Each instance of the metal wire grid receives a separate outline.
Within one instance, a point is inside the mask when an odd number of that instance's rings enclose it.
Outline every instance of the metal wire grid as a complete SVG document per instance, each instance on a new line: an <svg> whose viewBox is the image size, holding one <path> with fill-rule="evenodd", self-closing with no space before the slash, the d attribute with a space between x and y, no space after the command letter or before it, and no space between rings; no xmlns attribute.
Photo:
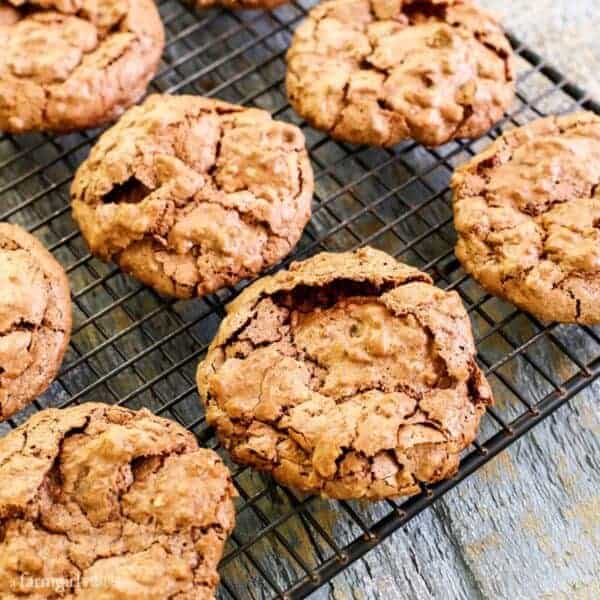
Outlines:
<svg viewBox="0 0 600 600"><path fill-rule="evenodd" d="M137 408L145 406L190 428L204 445L215 448L231 466L239 494L238 523L222 562L221 598L303 598L408 521L600 375L600 330L589 327L568 327L542 323L484 292L463 271L452 253L455 239L447 184L453 168L484 147L503 130L545 114L582 107L600 112L600 107L529 49L512 39L519 61L519 94L513 110L493 132L474 143L455 142L431 151L409 141L389 150L347 146L309 128L289 109L283 83L286 51L294 28L313 2L289 4L271 13L255 12L233 13L216 10L199 13L175 0L162 0L159 5L167 33L167 45L152 89L161 92L201 94L268 109L275 117L295 122L303 128L315 170L316 186L313 217L295 253L283 263L323 250L343 250L370 244L430 273L440 287L458 290L472 318L481 362L493 386L498 403L484 418L479 440L464 456L458 476L432 487L406 502L387 501L368 505L351 502L329 502L299 495L248 469L232 465L205 424L194 383L194 371L224 315L224 305L242 286L194 302L167 301L114 268L91 257L69 214L68 191L74 170L86 155L98 131L59 137L41 134L14 137L0 134L0 219L19 223L40 237L63 264L70 277L74 303L74 327L71 345L57 381L34 405L0 427L0 433L10 430L40 408L97 400Z"/></svg>

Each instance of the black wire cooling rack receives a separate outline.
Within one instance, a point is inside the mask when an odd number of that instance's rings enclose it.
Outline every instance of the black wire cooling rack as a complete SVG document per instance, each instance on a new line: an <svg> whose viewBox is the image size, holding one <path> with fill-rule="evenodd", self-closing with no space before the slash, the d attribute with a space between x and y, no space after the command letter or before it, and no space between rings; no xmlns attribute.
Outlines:
<svg viewBox="0 0 600 600"><path fill-rule="evenodd" d="M316 177L313 217L296 251L286 262L323 250L344 250L370 244L430 273L440 287L458 290L470 313L476 335L480 361L494 389L498 404L485 415L479 439L465 454L456 477L427 489L409 500L375 503L332 502L299 496L252 470L231 465L238 490L238 523L222 560L220 598L303 598L384 539L530 429L600 375L600 329L544 324L487 294L464 273L452 252L455 240L448 183L453 168L487 145L505 128L513 127L545 114L584 108L600 112L600 107L532 51L511 38L518 58L518 97L510 114L486 137L471 143L454 142L431 151L409 141L389 150L347 146L307 127L289 107L284 90L285 52L296 24L304 17L309 4L294 3L270 12L195 11L176 0L163 0L160 5L168 40L153 91L201 94L269 110L275 117L300 124L307 138ZM167 301L111 266L92 258L70 216L69 187L74 170L87 154L98 131L58 137L39 134L14 137L0 134L0 220L19 223L43 240L69 272L74 302L74 330L70 347L57 382L33 405L0 427L3 434L40 408L97 400L137 408L145 406L192 429L203 444L221 451L204 419L195 388L194 372L224 313L224 305L239 289L226 290L204 299L185 302Z"/></svg>

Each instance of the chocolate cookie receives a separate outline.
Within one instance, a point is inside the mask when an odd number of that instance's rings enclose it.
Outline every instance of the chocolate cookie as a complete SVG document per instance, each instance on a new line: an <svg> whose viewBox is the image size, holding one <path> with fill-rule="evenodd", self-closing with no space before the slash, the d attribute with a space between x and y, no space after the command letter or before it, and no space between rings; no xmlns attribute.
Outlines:
<svg viewBox="0 0 600 600"><path fill-rule="evenodd" d="M301 131L295 126L273 120L267 112L194 96L155 96L132 109L111 129L103 135L77 173L72 188L73 213L92 252L102 259L115 261L126 271L162 293L182 298L206 294L254 275L283 258L297 242L311 214L313 176Z"/></svg>
<svg viewBox="0 0 600 600"><path fill-rule="evenodd" d="M269 472L283 484L335 498L379 498L418 493L421 483L431 483L454 475L459 464L459 453L475 439L480 418L491 398L490 388L477 365L469 320L456 292L445 292L433 286L428 275L396 261L381 251L365 248L354 253L320 254L272 277L266 277L251 285L228 308L228 313L196 374L201 398L207 409L207 419L235 460Z"/></svg>
<svg viewBox="0 0 600 600"><path fill-rule="evenodd" d="M326 131L335 138L354 143L391 146L409 137L429 146L436 146L460 137L477 138L500 119L514 97L513 59L510 45L496 20L468 0L328 0L318 4L297 30L287 56L288 68L286 82L289 99L295 110L315 128Z"/></svg>
<svg viewBox="0 0 600 600"><path fill-rule="evenodd" d="M582 112L566 116L545 118L506 133L485 150L455 172L453 180L455 226L459 237L455 253L467 271L491 293L506 299L543 320L592 324L600 322L600 116Z"/></svg>
<svg viewBox="0 0 600 600"><path fill-rule="evenodd" d="M130 599L135 600L179 598L212 599L219 579L216 569L227 537L234 525L233 486L228 471L214 451L199 448L193 435L172 421L156 417L144 409L138 412L91 402L74 408L43 410L0 441L0 598Z"/></svg>
<svg viewBox="0 0 600 600"><path fill-rule="evenodd" d="M15 133L44 130L63 132L93 127L113 120L142 96L157 67L164 44L164 30L153 0L9 0L12 4L0 1L0 130Z"/></svg>
<svg viewBox="0 0 600 600"><path fill-rule="evenodd" d="M0 222L0 421L6 419L30 403L47 389L58 371L70 337L72 317L69 282L64 271L60 265L39 241L18 226Z"/></svg>

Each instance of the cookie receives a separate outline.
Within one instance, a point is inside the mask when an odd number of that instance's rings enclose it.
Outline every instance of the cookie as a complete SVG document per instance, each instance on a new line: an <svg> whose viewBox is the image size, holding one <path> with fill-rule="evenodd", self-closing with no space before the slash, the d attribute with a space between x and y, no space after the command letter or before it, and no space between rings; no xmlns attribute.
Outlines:
<svg viewBox="0 0 600 600"><path fill-rule="evenodd" d="M570 323L600 324L600 117L591 113L581 112L566 116L544 118L504 134L483 152L457 170L452 179L455 224L458 236L456 255L467 271L489 292L505 299L542 320Z"/></svg>
<svg viewBox="0 0 600 600"><path fill-rule="evenodd" d="M61 266L37 239L18 226L0 222L0 421L5 420L31 402L45 391L57 374L70 338L72 315L69 281Z"/></svg>
<svg viewBox="0 0 600 600"><path fill-rule="evenodd" d="M289 0L195 0L196 6L200 8L209 8L215 6L221 6L233 10L271 10L281 5L289 2Z"/></svg>
<svg viewBox="0 0 600 600"><path fill-rule="evenodd" d="M249 286L232 304L197 374L199 392L206 409L207 420L236 461L271 473L281 484L338 499L374 499L419 493L420 485L451 477L457 470L460 452L475 439L480 418L492 398L489 386L477 365L469 320L458 295L435 288L428 275L394 260L385 253L366 247L354 253L320 254Z"/></svg>
<svg viewBox="0 0 600 600"><path fill-rule="evenodd" d="M253 276L286 256L297 242L311 214L313 176L302 133L296 126L273 120L267 112L194 96L154 95L140 106L132 109L111 129L103 135L77 173L72 188L73 214L93 254L104 260L113 260L124 270L163 294L184 298L206 294Z"/></svg>
<svg viewBox="0 0 600 600"><path fill-rule="evenodd" d="M314 7L296 32L287 55L286 85L290 102L296 111L314 127L327 132L334 138L353 143L390 147L408 137L428 146L436 146L457 138L477 138L501 118L514 96L514 71L511 47L495 19L468 0L327 0Z"/></svg>
<svg viewBox="0 0 600 600"><path fill-rule="evenodd" d="M155 74L164 44L164 31L155 3L151 0L8 0L12 3L0 0L0 130L15 133L50 130L64 132L94 127L116 119L123 111L142 97L151 78Z"/></svg>
<svg viewBox="0 0 600 600"><path fill-rule="evenodd" d="M138 412L91 402L70 409L50 409L42 411L0 440L0 597L8 600L20 598L139 599L195 598L199 600L211 600L220 579L216 569L227 537L234 525L233 487L228 470L213 450L199 449L194 436L176 423L155 416L144 409Z"/></svg>

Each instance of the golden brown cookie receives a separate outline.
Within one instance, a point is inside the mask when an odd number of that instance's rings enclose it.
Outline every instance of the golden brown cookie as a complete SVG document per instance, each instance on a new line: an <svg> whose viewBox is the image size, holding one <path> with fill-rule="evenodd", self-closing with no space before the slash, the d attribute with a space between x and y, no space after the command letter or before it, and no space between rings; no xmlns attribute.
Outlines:
<svg viewBox="0 0 600 600"><path fill-rule="evenodd" d="M194 96L155 96L131 110L112 128L103 135L77 173L72 188L73 213L92 252L102 259L115 261L126 271L162 293L182 298L206 294L253 276L286 256L298 241L311 213L313 176L302 133L293 125L273 120L267 112Z"/></svg>
<svg viewBox="0 0 600 600"><path fill-rule="evenodd" d="M155 416L144 409L138 412L91 402L74 408L44 410L0 440L0 597L7 600L27 598L135 600L178 598L212 599L219 580L217 568L227 536L234 527L233 485L228 471L214 451L199 448L193 435L175 423Z"/></svg>
<svg viewBox="0 0 600 600"><path fill-rule="evenodd" d="M61 266L37 239L18 226L0 222L0 421L6 419L34 400L47 389L59 370L71 334L72 314L69 282Z"/></svg>
<svg viewBox="0 0 600 600"><path fill-rule="evenodd" d="M543 320L595 324L600 322L600 117L590 113L581 112L566 116L545 118L506 133L485 150L455 172L453 180L455 226L459 237L455 253L467 271L491 293L506 299Z"/></svg>
<svg viewBox="0 0 600 600"><path fill-rule="evenodd" d="M15 133L45 130L63 132L94 127L113 120L142 96L157 67L164 44L164 31L156 6L152 0L40 0L36 1L0 0L0 127L0 131Z"/></svg>
<svg viewBox="0 0 600 600"><path fill-rule="evenodd" d="M297 30L287 56L288 67L286 81L289 100L296 111L314 127L328 132L332 137L349 142L382 146L391 146L409 137L429 146L436 146L457 138L477 138L501 118L514 96L513 58L510 45L495 19L468 0L327 0L317 5Z"/></svg>
<svg viewBox="0 0 600 600"><path fill-rule="evenodd" d="M207 409L207 421L216 428L220 439L236 461L267 471L283 484L330 497L375 499L418 493L421 483L430 483L452 476L457 470L460 452L475 439L480 418L491 398L490 388L477 365L469 320L458 295L434 287L428 275L394 260L384 253L366 247L354 253L321 254L253 284L233 302L197 374L200 396Z"/></svg>

